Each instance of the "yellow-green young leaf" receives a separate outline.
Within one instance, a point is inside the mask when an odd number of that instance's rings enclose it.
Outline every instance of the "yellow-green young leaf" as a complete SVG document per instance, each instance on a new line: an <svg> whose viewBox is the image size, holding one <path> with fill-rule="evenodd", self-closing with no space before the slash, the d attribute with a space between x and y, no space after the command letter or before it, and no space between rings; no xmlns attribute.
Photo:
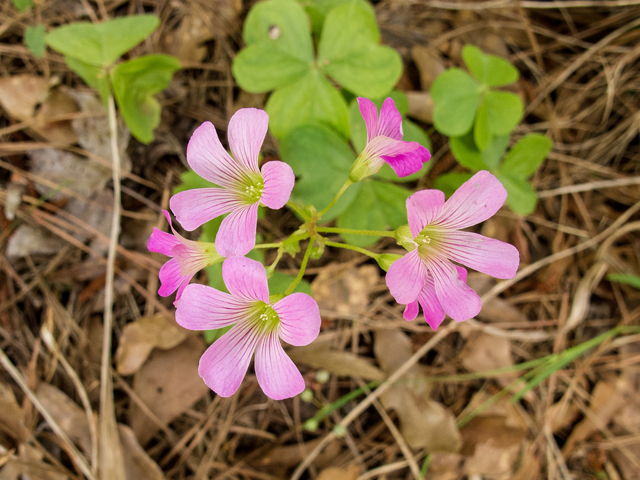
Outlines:
<svg viewBox="0 0 640 480"><path fill-rule="evenodd" d="M394 229L407 223L406 200L411 192L403 187L370 179L358 183L362 185L358 194L345 211L341 213L337 220L338 228L349 228L371 230L377 230ZM340 234L346 241L354 245L363 246L370 245L378 241L380 237Z"/></svg>
<svg viewBox="0 0 640 480"><path fill-rule="evenodd" d="M434 123L435 128L441 133L450 136L462 136L471 130L482 93L482 86L473 79L465 72L457 68L447 70L438 76L432 85L431 94L434 105L433 111Z"/></svg>
<svg viewBox="0 0 640 480"><path fill-rule="evenodd" d="M543 135L534 133L523 137L510 151L507 155L499 170L502 174L525 179L534 173L539 167L550 151L552 146L551 140L547 137Z"/></svg>
<svg viewBox="0 0 640 480"><path fill-rule="evenodd" d="M266 110L270 117L270 128L275 137L282 138L296 127L306 124L319 124L329 126L345 138L349 138L348 110L344 98L324 76L316 70L311 70L307 75L293 84L277 90L271 95L266 105Z"/></svg>
<svg viewBox="0 0 640 480"><path fill-rule="evenodd" d="M510 92L494 91L490 91L484 96L483 105L486 109L489 129L492 135L505 135L510 133L515 128L522 118L524 109L523 103L519 96Z"/></svg>
<svg viewBox="0 0 640 480"><path fill-rule="evenodd" d="M312 28L314 35L320 35L325 19L329 12L334 8L339 6L355 4L365 9L370 12L371 16L375 19L375 11L369 2L365 0L319 0L314 2L312 7L313 13L310 13L310 9L308 3L305 7L312 20Z"/></svg>
<svg viewBox="0 0 640 480"><path fill-rule="evenodd" d="M65 60L70 69L76 73L91 87L99 92L103 104L107 104L110 88L108 77L103 67L88 64L74 58L69 57L65 57Z"/></svg>
<svg viewBox="0 0 640 480"><path fill-rule="evenodd" d="M456 172L444 174L436 178L434 182L434 187L439 190L443 191L446 197L450 197L461 185L472 177L472 173L461 173Z"/></svg>
<svg viewBox="0 0 640 480"><path fill-rule="evenodd" d="M461 137L450 137L449 141L451 150L455 158L461 165L474 171L485 170L493 170L498 166L499 162L507 148L509 141L509 135L493 137L489 146L483 151L479 151L476 146L471 133Z"/></svg>
<svg viewBox="0 0 640 480"><path fill-rule="evenodd" d="M251 92L265 92L291 84L303 77L313 66L313 48L306 14L300 4L292 0L270 0L256 4L251 10L244 25L244 36L247 47L240 51L233 63L233 73L241 88Z"/></svg>
<svg viewBox="0 0 640 480"><path fill-rule="evenodd" d="M607 280L615 282L621 283L632 286L640 290L640 277L632 274L627 274L615 273L607 275Z"/></svg>
<svg viewBox="0 0 640 480"><path fill-rule="evenodd" d="M506 202L509 207L516 213L523 215L531 214L534 210L537 203L537 195L532 185L527 180L498 173L497 177L503 185L507 191L508 195Z"/></svg>
<svg viewBox="0 0 640 480"><path fill-rule="evenodd" d="M477 111L473 131L473 136L475 144L480 151L483 151L487 149L491 143L492 139L492 134L489 128L488 115L486 103L483 103Z"/></svg>
<svg viewBox="0 0 640 480"><path fill-rule="evenodd" d="M88 64L106 67L111 65L124 54L151 34L159 26L159 18L153 15L144 14L120 17L98 24L86 22L78 22L60 27L48 33L45 38L47 43L50 47L68 57L74 58Z"/></svg>
<svg viewBox="0 0 640 480"><path fill-rule="evenodd" d="M281 158L291 166L297 178L291 199L305 205L310 204L315 206L319 210L323 209L330 201L343 184L348 175L355 158L350 148L339 136L326 127L310 125L305 125L297 128L289 133L280 143ZM360 189L361 181L350 187L331 210L323 217L323 221L329 221L346 209Z"/></svg>
<svg viewBox="0 0 640 480"><path fill-rule="evenodd" d="M353 3L333 8L327 16L323 28L318 51L318 64L321 70L345 88L357 95L376 98L387 94L397 82L402 72L402 62L398 52L388 47L379 45L379 33L376 22L370 11L354 1Z"/></svg>
<svg viewBox="0 0 640 480"><path fill-rule="evenodd" d="M518 70L507 61L500 57L492 55L484 54L479 48L472 45L465 45L462 50L463 60L473 75L483 84L489 86L503 86L515 82L519 75Z"/></svg>
<svg viewBox="0 0 640 480"><path fill-rule="evenodd" d="M133 136L143 143L149 143L154 139L153 132L160 122L160 116L161 106L153 96L167 87L173 75L181 67L178 59L172 56L158 54L145 56L119 64L111 73L111 80L119 109Z"/></svg>
<svg viewBox="0 0 640 480"><path fill-rule="evenodd" d="M33 7L35 5L34 4L33 0L13 0L14 6L21 12L23 12L29 8Z"/></svg>
<svg viewBox="0 0 640 480"><path fill-rule="evenodd" d="M45 47L46 49L45 38L45 30L43 24L39 24L34 27L28 25L25 29L24 40L26 45L36 58L40 58L44 55Z"/></svg>

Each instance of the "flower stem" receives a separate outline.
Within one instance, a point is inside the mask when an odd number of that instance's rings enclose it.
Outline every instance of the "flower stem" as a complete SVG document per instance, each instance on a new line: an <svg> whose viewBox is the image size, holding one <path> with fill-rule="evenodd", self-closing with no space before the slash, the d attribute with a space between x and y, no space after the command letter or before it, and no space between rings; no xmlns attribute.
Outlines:
<svg viewBox="0 0 640 480"><path fill-rule="evenodd" d="M281 246L278 250L276 259L274 261L271 265L266 268L267 276L270 277L272 276L275 269L280 260L284 253L284 248L282 247Z"/></svg>
<svg viewBox="0 0 640 480"><path fill-rule="evenodd" d="M338 243L337 242L325 241L325 245L333 247L346 249L356 251L372 258L377 259L379 256L379 254L374 253L363 248L348 244Z"/></svg>
<svg viewBox="0 0 640 480"><path fill-rule="evenodd" d="M342 233L356 235L380 236L387 237L395 237L395 231L385 231L365 230L347 229L343 228L325 227L319 227L315 230L319 232L332 233Z"/></svg>
<svg viewBox="0 0 640 480"><path fill-rule="evenodd" d="M309 221L308 215L297 205L293 202L294 201L289 200L286 205L300 215L305 221Z"/></svg>
<svg viewBox="0 0 640 480"><path fill-rule="evenodd" d="M297 276L294 280L289 286L285 292L285 296L290 295L301 281L304 275L306 268L313 246L315 242L315 238L311 238L308 245L304 255L300 269Z"/></svg>
<svg viewBox="0 0 640 480"><path fill-rule="evenodd" d="M353 180L347 179L345 183L341 188L336 195L332 200L318 215L318 219L322 217L325 214L331 209L346 190L349 186L353 184Z"/></svg>
<svg viewBox="0 0 640 480"><path fill-rule="evenodd" d="M252 248L256 249L279 248L282 247L283 242L278 242L274 243L270 243L258 244Z"/></svg>

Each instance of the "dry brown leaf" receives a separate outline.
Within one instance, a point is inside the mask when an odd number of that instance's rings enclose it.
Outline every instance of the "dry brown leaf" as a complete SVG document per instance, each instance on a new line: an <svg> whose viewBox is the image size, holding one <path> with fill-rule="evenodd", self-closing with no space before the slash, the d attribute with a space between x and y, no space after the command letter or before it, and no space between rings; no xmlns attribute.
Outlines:
<svg viewBox="0 0 640 480"><path fill-rule="evenodd" d="M321 471L318 477L318 480L355 480L359 477L360 469L358 465L352 464L345 468L339 467L332 467Z"/></svg>
<svg viewBox="0 0 640 480"><path fill-rule="evenodd" d="M28 75L18 75L5 77L0 79L0 104L11 117L21 121L27 121L32 119L37 105L41 104L46 98L48 94L50 86L50 82L43 77Z"/></svg>
<svg viewBox="0 0 640 480"><path fill-rule="evenodd" d="M205 348L204 343L198 337L190 336L178 346L169 350L156 350L151 357L134 376L133 388L135 392L149 409L161 420L166 423L170 423L203 396L210 391L198 374L198 368L199 360ZM157 431L159 427L142 412L137 405L133 402L130 415L132 428L140 444L145 445Z"/></svg>
<svg viewBox="0 0 640 480"><path fill-rule="evenodd" d="M37 388L36 395L44 407L58 424L67 436L85 452L91 452L91 438L88 420L85 411L63 392L51 385L46 383L41 383Z"/></svg>
<svg viewBox="0 0 640 480"><path fill-rule="evenodd" d="M147 359L153 348L170 349L184 341L187 335L187 331L178 326L175 321L161 314L157 314L152 317L144 317L132 323L126 325L121 336L116 354L117 371L122 375L131 375L137 372Z"/></svg>
<svg viewBox="0 0 640 480"><path fill-rule="evenodd" d="M418 69L420 77L420 83L422 90L426 92L429 91L433 82L446 68L440 52L438 50L421 45L414 45L411 51L414 61Z"/></svg>
<svg viewBox="0 0 640 480"><path fill-rule="evenodd" d="M57 253L66 246L66 242L61 239L44 228L34 227L27 224L21 224L9 238L6 249L6 254L7 258L20 258L36 254L49 255Z"/></svg>
<svg viewBox="0 0 640 480"><path fill-rule="evenodd" d="M50 142L57 145L70 145L76 143L78 139L72 128L70 120L56 120L55 118L79 111L78 105L72 97L68 94L68 90L63 87L54 87L49 92L47 97L34 117L30 126L36 132Z"/></svg>
<svg viewBox="0 0 640 480"><path fill-rule="evenodd" d="M139 444L132 429L122 424L118 424L118 430L123 450L124 462L126 473L126 480L164 480L165 476L160 468L147 454Z"/></svg>
<svg viewBox="0 0 640 480"><path fill-rule="evenodd" d="M9 457L0 471L0 480L68 480L69 477L64 473L57 471L56 467L42 462L44 455L43 451L32 446L26 443L21 443L18 448L18 455Z"/></svg>
<svg viewBox="0 0 640 480"><path fill-rule="evenodd" d="M333 264L323 268L312 284L313 295L321 310L328 310L341 313L357 314L365 311L369 304L369 295L372 289L377 283L379 279L378 268L372 265L366 265L356 269L348 265Z"/></svg>
<svg viewBox="0 0 640 480"><path fill-rule="evenodd" d="M573 403L568 403L561 400L547 408L545 413L546 421L550 425L552 433L555 433L573 424L577 419L580 413L579 408Z"/></svg>
<svg viewBox="0 0 640 480"><path fill-rule="evenodd" d="M24 423L23 415L21 410L10 387L0 382L0 430L6 434L19 441L23 441L29 436L29 432Z"/></svg>
<svg viewBox="0 0 640 480"><path fill-rule="evenodd" d="M366 359L349 352L334 350L328 343L315 343L304 347L295 347L287 350L288 356L296 363L303 363L319 369L323 369L340 376L359 377L368 380L373 380L380 381L384 379L384 373L379 369L373 365Z"/></svg>
<svg viewBox="0 0 640 480"><path fill-rule="evenodd" d="M457 452L460 447L460 437L453 414L442 405L429 398L429 387L421 366L414 366L403 378L391 386L381 397L381 402L386 409L395 409L400 420L400 431L411 448L425 448L430 452ZM395 330L380 332L376 332L374 348L375 355L387 375L391 374L411 356L412 352L410 339L403 332Z"/></svg>
<svg viewBox="0 0 640 480"><path fill-rule="evenodd" d="M433 123L433 101L429 92L406 92L408 103L408 110L407 115L415 119L431 124Z"/></svg>
<svg viewBox="0 0 640 480"><path fill-rule="evenodd" d="M255 462L261 468L272 466L290 467L298 464L319 445L323 439L319 438L304 443L277 447L272 450L265 456ZM327 465L340 453L341 449L340 442L333 440L322 451L314 461L314 464L321 468Z"/></svg>
<svg viewBox="0 0 640 480"><path fill-rule="evenodd" d="M457 480L462 477L463 456L456 453L432 452L430 456L429 468L424 480Z"/></svg>
<svg viewBox="0 0 640 480"><path fill-rule="evenodd" d="M497 297L487 302L483 302L482 308L477 317L493 323L507 322L511 322L515 323L520 322L524 323L529 320L519 309L511 305L501 298ZM467 280L467 284L480 295L482 295L487 292L497 283L495 279L486 274L473 272L469 274Z"/></svg>

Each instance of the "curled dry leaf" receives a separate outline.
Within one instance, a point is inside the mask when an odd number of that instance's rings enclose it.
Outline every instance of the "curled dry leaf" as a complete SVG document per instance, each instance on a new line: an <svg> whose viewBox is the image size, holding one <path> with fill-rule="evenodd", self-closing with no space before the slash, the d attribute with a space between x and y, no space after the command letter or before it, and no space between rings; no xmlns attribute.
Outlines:
<svg viewBox="0 0 640 480"><path fill-rule="evenodd" d="M320 438L300 444L295 444L277 447L272 450L265 456L255 462L256 468L285 467L289 467L297 465L319 445L323 439ZM341 450L340 441L333 440L326 446L314 461L314 464L320 468L327 466L337 457Z"/></svg>
<svg viewBox="0 0 640 480"><path fill-rule="evenodd" d="M429 92L406 92L409 105L407 115L413 118L429 124L433 124L433 101Z"/></svg>
<svg viewBox="0 0 640 480"><path fill-rule="evenodd" d="M200 357L205 349L204 343L198 337L190 336L179 345L169 350L156 350L151 357L134 376L133 388L135 392L148 408L163 422L168 423L174 420L203 396L208 393L209 389L198 375L198 366ZM132 428L140 444L144 445L160 429L133 401L130 414Z"/></svg>
<svg viewBox="0 0 640 480"><path fill-rule="evenodd" d="M419 72L420 78L420 83L422 90L426 92L429 91L433 82L446 68L441 54L438 50L421 45L414 45L411 51L412 56Z"/></svg>
<svg viewBox="0 0 640 480"><path fill-rule="evenodd" d="M27 121L32 119L36 110L36 107L46 99L51 85L49 81L43 77L28 75L18 75L14 76L10 76L0 79L0 104L10 116L17 120L23 121Z"/></svg>
<svg viewBox="0 0 640 480"><path fill-rule="evenodd" d="M118 424L118 430L120 439L123 449L124 462L126 475L126 480L164 480L165 478L161 469L147 454L139 444L132 429L122 424Z"/></svg>
<svg viewBox="0 0 640 480"><path fill-rule="evenodd" d="M360 469L357 465L352 464L347 467L334 467L328 468L320 472L317 480L355 480L359 477Z"/></svg>
<svg viewBox="0 0 640 480"><path fill-rule="evenodd" d="M430 452L457 452L460 447L460 435L456 426L454 415L441 404L429 398L429 388L422 366L416 365L401 379L381 395L381 402L385 408L395 410L400 420L400 431L411 448L425 448ZM412 354L410 339L402 332L397 330L376 332L374 350L376 358L385 371L387 376L391 374L405 362Z"/></svg>
<svg viewBox="0 0 640 480"><path fill-rule="evenodd" d="M0 462L3 466L0 470L0 480L70 480L66 474L59 471L55 466L43 462L44 455L43 451L26 443L21 443L18 447L18 455L3 456Z"/></svg>
<svg viewBox="0 0 640 480"><path fill-rule="evenodd" d="M13 438L18 441L23 441L29 436L29 432L24 423L23 415L21 410L10 387L3 383L0 383L0 431Z"/></svg>
<svg viewBox="0 0 640 480"><path fill-rule="evenodd" d="M121 336L116 354L117 371L122 375L132 375L138 371L155 347L166 350L175 347L187 338L187 331L178 326L173 319L167 317L162 314L157 314L152 317L144 317L132 323L126 325Z"/></svg>
<svg viewBox="0 0 640 480"><path fill-rule="evenodd" d="M364 312L369 304L369 294L379 280L378 268L372 265L366 265L356 269L349 265L334 264L323 268L312 284L312 291L320 309L347 314L356 314Z"/></svg>

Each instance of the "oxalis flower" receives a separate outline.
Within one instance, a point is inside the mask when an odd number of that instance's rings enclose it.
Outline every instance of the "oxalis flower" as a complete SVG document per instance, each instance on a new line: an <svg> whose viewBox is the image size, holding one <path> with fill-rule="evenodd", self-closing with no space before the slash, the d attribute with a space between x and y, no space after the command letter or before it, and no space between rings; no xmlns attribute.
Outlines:
<svg viewBox="0 0 640 480"><path fill-rule="evenodd" d="M200 359L199 374L210 388L220 396L227 397L235 393L246 373L253 353L255 350L255 371L258 382L265 394L275 400L293 397L304 390L305 382L298 369L284 351L279 339L293 345L300 346L309 344L318 336L321 320L317 303L307 294L295 293L278 300L270 300L265 269L261 263L244 257L233 257L225 260L222 269L223 280L230 293L225 293L203 285L192 284L186 288L176 310L176 321L185 328L193 330L204 330L217 329L233 325L231 329L209 347Z"/></svg>
<svg viewBox="0 0 640 480"><path fill-rule="evenodd" d="M289 199L295 179L292 169L285 162L271 161L258 168L258 155L268 128L268 115L264 111L252 108L245 108L237 111L231 118L228 128L228 139L233 159L222 146L214 126L206 121L195 130L188 144L186 156L189 165L198 175L220 187L187 190L174 195L170 201L170 206L177 219L186 230L191 231L210 220L224 214L230 213L222 222L215 240L217 251L225 257L246 255L254 246L256 237L257 211L260 203L275 210L283 207Z"/></svg>
<svg viewBox="0 0 640 480"><path fill-rule="evenodd" d="M357 101L366 126L367 134L367 144L352 166L349 177L351 181L356 182L376 173L387 163L400 178L419 171L424 163L428 161L431 156L429 151L418 143L403 141L402 118L391 98L385 99L378 118L378 110L373 102L367 98L358 97Z"/></svg>
<svg viewBox="0 0 640 480"><path fill-rule="evenodd" d="M176 232L172 225L170 216L167 211L163 211L173 233L173 235L154 228L147 245L148 250L168 256L173 257L162 266L159 273L161 285L158 294L164 297L171 295L177 290L175 305L178 302L185 288L196 273L207 266L223 261L224 257L220 256L216 251L214 243L199 242L188 240Z"/></svg>
<svg viewBox="0 0 640 480"><path fill-rule="evenodd" d="M506 200L507 192L499 181L487 171L480 171L465 183L445 202L443 193L437 190L424 190L411 195L406 201L409 225L396 230L396 238L410 252L390 266L385 280L391 293L398 303L407 305L404 314L405 319L412 320L418 315L418 302L422 306L426 321L434 330L442 323L445 313L458 322L474 317L481 310L481 299L466 283L466 270L453 264L450 260L498 278L507 279L515 276L519 263L519 252L512 245L474 233L458 230L475 225L493 216Z"/></svg>

